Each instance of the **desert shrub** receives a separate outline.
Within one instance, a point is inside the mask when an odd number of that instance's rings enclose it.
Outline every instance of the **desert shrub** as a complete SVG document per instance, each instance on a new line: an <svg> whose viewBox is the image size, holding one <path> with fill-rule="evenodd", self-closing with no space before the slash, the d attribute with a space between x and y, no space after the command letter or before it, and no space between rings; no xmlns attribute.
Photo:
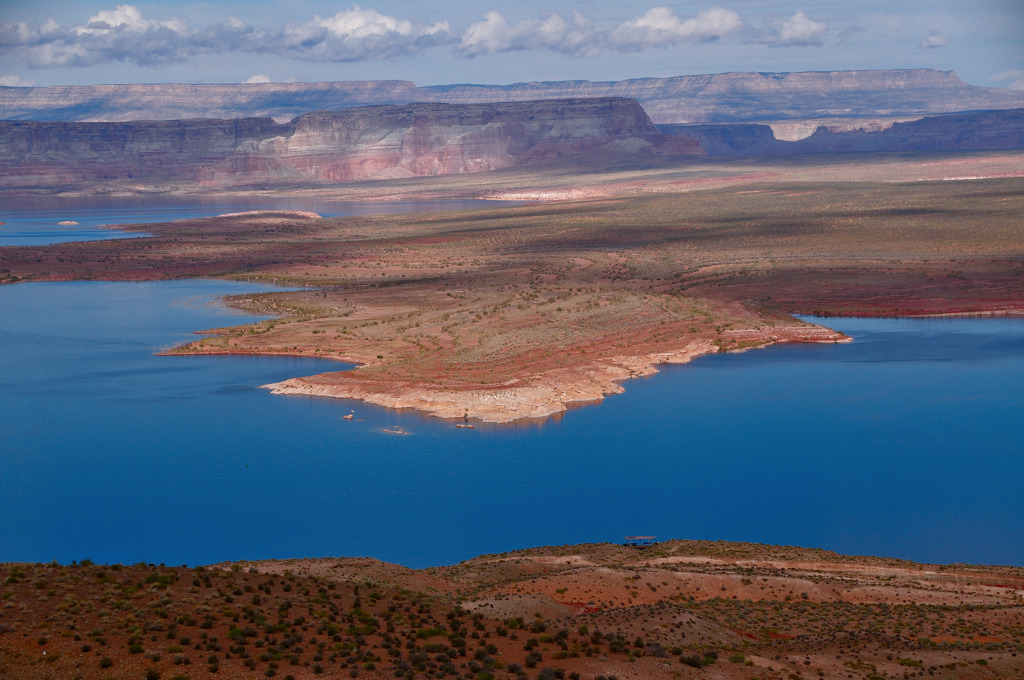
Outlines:
<svg viewBox="0 0 1024 680"><path fill-rule="evenodd" d="M715 663L718 657L717 652L709 652L702 656L692 655L684 655L680 657L680 661L684 664L696 668L701 668Z"/></svg>
<svg viewBox="0 0 1024 680"><path fill-rule="evenodd" d="M537 680L561 680L565 678L565 672L562 668L554 667L545 667L537 674Z"/></svg>

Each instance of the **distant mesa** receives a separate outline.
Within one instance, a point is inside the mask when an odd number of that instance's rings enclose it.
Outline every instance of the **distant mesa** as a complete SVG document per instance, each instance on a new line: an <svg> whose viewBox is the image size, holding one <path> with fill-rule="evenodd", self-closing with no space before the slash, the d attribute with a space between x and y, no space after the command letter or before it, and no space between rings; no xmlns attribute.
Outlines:
<svg viewBox="0 0 1024 680"><path fill-rule="evenodd" d="M877 120L862 120L853 126L842 120L824 121L814 125L811 134L795 126L743 123L680 125L659 125L659 130L668 135L679 134L688 139L696 139L709 156L773 156L832 153L1008 150L1024 148L1024 109L1014 109L947 114L881 123Z"/></svg>
<svg viewBox="0 0 1024 680"><path fill-rule="evenodd" d="M8 188L64 187L91 183L126 187L181 185L211 189L236 186L327 183L489 171L588 153L638 155L703 154L699 144L685 135L666 136L660 132L636 101L622 97L480 104L417 104L355 108L307 113L281 125L268 118L112 122L108 123L0 121L0 174Z"/></svg>
<svg viewBox="0 0 1024 680"><path fill-rule="evenodd" d="M268 118L92 123L0 121L0 175L7 190L26 191L104 188L127 191L188 189L214 191L231 188L321 186L357 181L482 172L564 160L578 168L624 158L635 164L659 156L770 156L831 153L1007 150L1024 148L1024 109L957 113L883 122L876 120L822 121L808 135L803 126L742 123L655 125L637 102L623 97L484 104L418 104L356 108L308 113L281 125ZM313 213L287 213L288 217L306 219L319 217Z"/></svg>
<svg viewBox="0 0 1024 680"><path fill-rule="evenodd" d="M409 81L370 81L199 85L183 84L153 84L0 88L0 118L9 120L84 121L172 120L206 118L271 118L279 124L309 112L379 105L402 105L417 102L457 104L507 103L551 99L625 97L637 100L656 124L731 122L847 117L915 116L962 111L1024 108L1024 92L968 85L952 71L923 69L785 73L732 73L594 82L584 80L519 83L511 85L463 84L420 87Z"/></svg>
<svg viewBox="0 0 1024 680"><path fill-rule="evenodd" d="M421 88L405 81L223 85L116 85L85 87L0 88L0 154L0 176L6 189L14 191L96 188L124 191L207 190L325 185L355 181L483 172L569 158L576 167L627 157L631 163L656 156L771 156L822 153L1007 150L1024 148L1024 93L967 85L951 71L914 70L789 73L738 73L608 82L573 81L508 85L456 85Z"/></svg>

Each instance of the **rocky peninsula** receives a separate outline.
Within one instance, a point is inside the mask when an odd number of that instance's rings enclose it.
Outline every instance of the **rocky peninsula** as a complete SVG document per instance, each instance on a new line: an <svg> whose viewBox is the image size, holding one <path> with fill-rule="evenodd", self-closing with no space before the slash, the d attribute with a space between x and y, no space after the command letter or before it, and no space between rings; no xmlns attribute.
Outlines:
<svg viewBox="0 0 1024 680"><path fill-rule="evenodd" d="M171 351L182 354L282 354L329 358L356 364L356 369L288 380L272 387L281 393L329 395L424 411L448 418L504 422L553 414L628 388L628 378L708 352L750 349L774 342L836 342L843 336L794 318L792 314L848 314L885 316L1022 313L1024 297L1020 244L1024 242L1024 154L1001 152L967 156L833 159L773 164L661 159L644 168L607 158L566 183L565 158L523 169L392 182L351 183L345 197L481 196L573 193L574 198L509 207L489 206L469 211L320 218L307 213L267 212L119 227L152 237L0 249L0 276L4 282L94 278L134 280L218 275L302 287L300 291L244 296L231 303L275 318L250 326L206 330L196 341Z"/></svg>
<svg viewBox="0 0 1024 680"><path fill-rule="evenodd" d="M501 387L465 388L436 387L421 383L367 381L357 373L346 371L292 379L264 386L275 394L316 396L354 399L391 408L411 408L438 417L454 419L473 419L486 422L505 423L521 419L542 418L565 412L571 405L601 401L605 396L624 392L624 381L657 373L657 365L684 364L701 355L719 351L720 347L706 338L691 342L681 349L648 354L615 356L568 368L557 368L523 379L513 378ZM851 338L830 329L809 324L789 327L777 326L768 331L758 330L748 334L746 338L757 337L752 347L762 347L778 342L848 342Z"/></svg>

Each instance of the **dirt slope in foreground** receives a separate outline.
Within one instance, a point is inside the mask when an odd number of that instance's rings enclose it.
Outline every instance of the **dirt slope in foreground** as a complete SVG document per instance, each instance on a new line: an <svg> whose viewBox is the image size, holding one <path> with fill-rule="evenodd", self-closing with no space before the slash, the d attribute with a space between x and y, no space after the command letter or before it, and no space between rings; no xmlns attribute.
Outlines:
<svg viewBox="0 0 1024 680"><path fill-rule="evenodd" d="M922 564L883 558L844 556L820 550L719 542L671 541L643 549L607 544L549 547L479 557L454 566L414 570L365 558L239 562L200 567L8 564L0 565L0 678L337 678L715 678L730 679L859 678L1020 678L1024 670L1024 568Z"/></svg>

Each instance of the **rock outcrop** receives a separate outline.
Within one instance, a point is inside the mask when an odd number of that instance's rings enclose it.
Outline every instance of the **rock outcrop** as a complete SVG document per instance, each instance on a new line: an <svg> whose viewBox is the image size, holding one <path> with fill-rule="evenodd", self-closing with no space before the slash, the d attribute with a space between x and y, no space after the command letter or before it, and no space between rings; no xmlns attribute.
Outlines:
<svg viewBox="0 0 1024 680"><path fill-rule="evenodd" d="M656 123L734 122L831 117L920 115L960 111L1024 107L1024 92L967 85L954 72L924 69L785 73L733 73L638 79L606 82L576 81L518 83L511 85L450 85L419 87L409 81L380 81L198 85L177 84L65 86L22 88L0 87L0 118L13 120L114 121L153 119L272 117L280 122L310 111L414 102L479 103L515 102L559 98L627 97L637 99Z"/></svg>
<svg viewBox="0 0 1024 680"><path fill-rule="evenodd" d="M436 104L352 108L339 111L309 113L282 124L266 118L96 123L0 122L0 173L7 187L44 187L100 182L140 185L167 183L203 186L235 186L265 182L330 182L485 171L593 150L641 153L701 153L694 140L663 137L636 101L617 98L468 105Z"/></svg>
<svg viewBox="0 0 1024 680"><path fill-rule="evenodd" d="M661 125L660 129L667 134L681 134L687 139L696 138L709 155L720 156L724 155L773 156L818 153L956 151L1024 149L1024 109L927 116L917 120L893 123L880 129L870 125L852 130L842 125L821 124L809 136L788 141L768 124Z"/></svg>

